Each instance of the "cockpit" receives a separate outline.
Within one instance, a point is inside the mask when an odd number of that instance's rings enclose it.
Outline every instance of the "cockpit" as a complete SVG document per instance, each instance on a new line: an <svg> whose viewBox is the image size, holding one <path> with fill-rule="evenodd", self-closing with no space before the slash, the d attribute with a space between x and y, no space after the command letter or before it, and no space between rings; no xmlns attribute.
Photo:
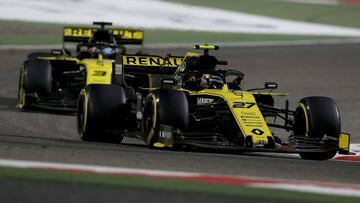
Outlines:
<svg viewBox="0 0 360 203"><path fill-rule="evenodd" d="M199 45L194 47L195 48L204 50L204 54L200 55L190 56L186 58L179 68L178 74L182 88L187 89L191 91L199 91L205 89L222 89L226 83L229 89L237 90L241 90L241 82L244 76L242 72L234 70L229 70L221 69L217 68L217 65L225 65L228 63L225 61L220 61L214 56L208 54L209 49L219 49L215 46L206 46Z"/></svg>
<svg viewBox="0 0 360 203"><path fill-rule="evenodd" d="M182 81L182 87L186 89L194 91L198 91L204 89L221 89L225 83L223 76L223 75L215 71L191 71L185 74L184 75Z"/></svg>
<svg viewBox="0 0 360 203"><path fill-rule="evenodd" d="M119 51L119 45L117 45L115 40L111 33L107 30L106 30L101 29L94 32L88 43L83 43L78 45L77 48L77 52L79 53L78 58L97 58L100 52L102 54L104 58L108 58L113 59L115 58L115 54Z"/></svg>

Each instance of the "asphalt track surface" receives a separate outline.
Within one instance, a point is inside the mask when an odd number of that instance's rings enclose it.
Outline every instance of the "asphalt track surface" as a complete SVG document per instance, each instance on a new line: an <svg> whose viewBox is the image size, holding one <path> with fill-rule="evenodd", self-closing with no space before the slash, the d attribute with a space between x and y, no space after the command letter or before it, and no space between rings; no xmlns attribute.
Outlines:
<svg viewBox="0 0 360 203"><path fill-rule="evenodd" d="M0 50L0 159L30 160L59 162L155 169L213 173L229 175L238 175L332 182L360 184L360 163L331 160L327 161L309 161L294 157L279 157L263 155L222 153L198 151L170 151L149 149L139 141L131 139L126 139L124 144L94 143L81 142L76 133L76 120L74 116L39 111L23 112L15 109L19 71L19 66L30 50ZM296 46L223 48L215 53L220 59L229 60L229 67L241 70L246 74L244 84L245 88L262 87L265 81L276 81L279 85L279 91L290 92L290 105L293 109L302 97L316 95L329 96L335 99L339 107L342 120L342 131L351 133L351 143L360 143L360 44L349 45ZM77 191L80 199L86 197L96 202L96 196L102 200L106 200L107 195L117 197L121 194L130 194L128 201L137 202L141 200L134 192L124 190L115 192L114 189L101 189L91 186L71 185L66 186L56 183L28 182L8 180L3 180L0 184L1 197L18 188L24 189L24 194L42 194L47 190L56 191L55 197L63 198L66 191ZM197 194L185 198L180 194L163 194L159 191L142 191L143 197L151 202L155 202L162 199L162 195L167 198L173 197L173 202L191 200L198 202L208 201L212 198ZM169 52L175 55L182 55L188 50L182 49L157 49L144 52L164 55ZM277 106L284 106L284 99L280 98L276 103ZM231 202L237 200L224 198L218 200L214 202L226 201ZM29 202L38 202L36 198L29 198ZM16 201L13 197L8 195L8 201ZM156 193L160 199L151 198ZM92 191L97 191L97 195L92 195ZM77 201L76 197L70 200Z"/></svg>

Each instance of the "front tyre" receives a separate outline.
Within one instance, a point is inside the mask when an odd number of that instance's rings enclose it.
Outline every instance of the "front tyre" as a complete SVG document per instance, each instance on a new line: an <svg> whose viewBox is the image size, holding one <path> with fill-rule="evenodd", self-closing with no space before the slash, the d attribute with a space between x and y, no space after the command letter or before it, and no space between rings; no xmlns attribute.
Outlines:
<svg viewBox="0 0 360 203"><path fill-rule="evenodd" d="M128 119L130 110L126 103L126 96L123 88L116 85L97 85L90 85L81 90L78 101L77 124L78 132L81 139L85 141L94 141L117 142L121 142L123 138L121 134L123 130L127 127L126 117Z"/></svg>
<svg viewBox="0 0 360 203"><path fill-rule="evenodd" d="M159 137L160 125L167 126L166 128L171 131L173 129L178 129L182 130L187 128L188 122L188 104L187 99L184 93L180 91L171 89L161 89L156 92L151 93L146 97L145 104L143 111L143 118L142 127L145 141L148 146L151 147L155 144L154 143L159 141Z"/></svg>
<svg viewBox="0 0 360 203"><path fill-rule="evenodd" d="M325 160L333 158L337 152L337 143L335 142L332 143L331 139L323 140L324 136L334 138L333 140L337 140L338 136L341 131L341 127L340 116L337 106L333 99L326 97L308 97L302 99L299 103L299 105L295 112L294 121L294 135L300 139L311 140L312 143L315 142L315 146L324 149L320 151L310 152L302 152L298 154L304 159L319 160Z"/></svg>
<svg viewBox="0 0 360 203"><path fill-rule="evenodd" d="M24 62L21 67L19 77L18 96L17 109L24 109L28 107L33 103L36 103L38 97L44 95L49 95L52 91L52 69L50 61L46 60L42 60L35 58L31 58ZM31 97L28 95L34 95Z"/></svg>

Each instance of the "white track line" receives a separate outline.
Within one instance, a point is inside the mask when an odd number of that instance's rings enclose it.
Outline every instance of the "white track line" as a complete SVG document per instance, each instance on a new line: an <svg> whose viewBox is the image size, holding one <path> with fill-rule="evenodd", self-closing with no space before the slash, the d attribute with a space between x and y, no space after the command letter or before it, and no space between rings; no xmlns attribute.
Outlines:
<svg viewBox="0 0 360 203"><path fill-rule="evenodd" d="M319 187L314 185L308 184L310 185L304 185L286 184L276 184L266 185L260 184L257 186L261 188L278 189L287 190L303 192L307 192L327 195L333 193L333 194L337 194L345 196L349 196L360 197L360 191L356 189L342 188L337 188Z"/></svg>
<svg viewBox="0 0 360 203"><path fill-rule="evenodd" d="M156 0L109 0L105 1L89 0L64 0L60 1L50 0L0 0L0 19L58 23L79 24L88 24L94 21L110 21L119 26L125 26L147 28L155 28L185 30L210 31L215 32L272 34L302 35L331 36L355 36L360 37L360 29L354 28L297 21L264 16L201 6L193 6L189 5ZM85 5L86 9L78 9L84 7Z"/></svg>
<svg viewBox="0 0 360 203"><path fill-rule="evenodd" d="M355 161L359 162L360 160L360 143L352 143L354 144L350 144L350 152L355 153L355 155L344 155L338 154L333 158L335 159L339 159L339 161L348 161L352 162ZM348 160L343 160L340 158L345 158L343 157L350 159ZM354 160L351 160L352 159Z"/></svg>
<svg viewBox="0 0 360 203"><path fill-rule="evenodd" d="M340 4L339 0L278 0L281 1L295 3L311 4L315 4L330 5L336 5Z"/></svg>
<svg viewBox="0 0 360 203"><path fill-rule="evenodd" d="M354 155L350 155L336 154L334 158L332 159L339 161L355 162L359 162L360 152L360 143L352 143L354 144L350 144L350 152L353 153L354 153ZM258 154L262 156L274 157L283 158L292 158L299 159L301 158L300 155L291 153L292 154L284 153L274 153L254 152L250 152L247 154ZM345 158L344 157L349 158L343 160L340 158Z"/></svg>
<svg viewBox="0 0 360 203"><path fill-rule="evenodd" d="M222 183L214 180L225 180L222 184L226 184L226 181L230 181L234 183L238 182L240 186L244 186L262 188L268 188L295 191L331 195L360 197L360 185L344 184L307 181L301 181L280 179L262 178L235 176L228 176L212 174L183 172L177 171L154 170L130 168L118 167L111 167L90 165L70 164L60 163L42 162L30 161L12 160L0 159L0 166L28 169L42 169L66 171L73 171L86 173L90 173L114 175L130 175L156 177L172 178L197 181L196 180L206 181L210 183Z"/></svg>

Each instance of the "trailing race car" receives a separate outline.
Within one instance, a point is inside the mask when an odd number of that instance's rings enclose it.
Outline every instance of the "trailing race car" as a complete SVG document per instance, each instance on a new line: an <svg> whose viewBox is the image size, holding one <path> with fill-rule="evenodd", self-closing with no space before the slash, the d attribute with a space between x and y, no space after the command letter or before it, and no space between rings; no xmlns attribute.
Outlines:
<svg viewBox="0 0 360 203"><path fill-rule="evenodd" d="M77 99L80 91L85 85L94 84L111 84L113 79L112 77L115 55L119 53L125 53L125 44L136 44L141 45L143 40L143 31L138 30L104 27L112 25L111 23L101 22L94 22L95 27L64 27L63 38L63 50L53 50L49 53L35 52L29 54L21 67L20 74L17 109L21 109L31 107L36 107L45 108L53 110L65 110L76 111ZM75 56L72 56L69 50L65 48L65 43L77 43Z"/></svg>
<svg viewBox="0 0 360 203"><path fill-rule="evenodd" d="M298 107L294 110L289 110L289 101L283 109L274 107L274 96L285 96L286 94L271 92L278 87L276 83L270 82L265 83L265 87L260 89L243 90L241 84L244 74L236 70L223 69L218 65L227 65L226 61L221 61L207 53L212 49L218 49L218 46L196 45L195 48L204 50L204 54L188 53L181 61L177 58L153 56L138 56L124 55L118 58L116 62L118 83L110 85L100 84L91 84L82 89L78 102L78 112L77 117L78 131L82 140L89 141L99 141L103 140L120 141L126 136L137 136L141 139L150 147L169 147L189 145L198 147L228 149L247 151L262 151L299 153L302 158L307 159L321 160L330 159L338 152L343 153L349 153L350 134L342 133L338 108L333 99L326 97L307 97L300 100ZM143 75L152 74L168 75L163 79L160 87L152 87L148 80L144 81L143 85L139 85L139 80L134 80L134 73ZM283 141L271 132L270 127L283 129L289 134L288 141ZM284 120L284 124L270 123L267 118L279 118Z"/></svg>

